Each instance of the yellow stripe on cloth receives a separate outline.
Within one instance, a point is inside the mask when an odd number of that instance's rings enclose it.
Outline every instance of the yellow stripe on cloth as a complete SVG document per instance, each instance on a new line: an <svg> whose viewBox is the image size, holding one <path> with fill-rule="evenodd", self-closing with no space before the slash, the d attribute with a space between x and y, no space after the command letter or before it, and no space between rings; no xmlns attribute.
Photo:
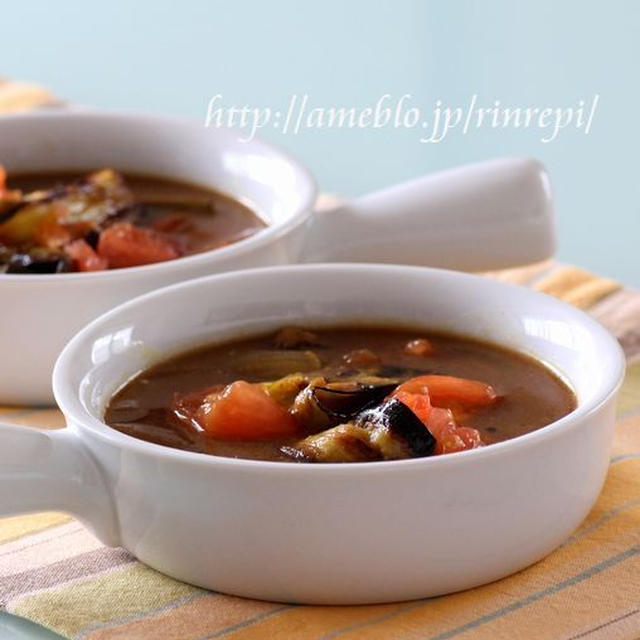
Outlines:
<svg viewBox="0 0 640 640"><path fill-rule="evenodd" d="M482 274L493 279L512 284L526 285L541 278L541 277L556 268L551 260L530 265L497 271L485 272Z"/></svg>
<svg viewBox="0 0 640 640"><path fill-rule="evenodd" d="M54 512L41 513L24 515L11 517L0 520L0 544L4 544L28 535L34 534L71 521L72 517L68 515Z"/></svg>
<svg viewBox="0 0 640 640"><path fill-rule="evenodd" d="M141 564L135 564L94 576L89 579L54 587L29 595L25 595L10 603L6 610L41 624L63 635L73 637L81 632L117 621L125 621L203 592L199 589L171 579Z"/></svg>
<svg viewBox="0 0 640 640"><path fill-rule="evenodd" d="M617 403L618 416L626 416L636 413L640 414L640 360L628 366L626 373L625 380L621 388Z"/></svg>

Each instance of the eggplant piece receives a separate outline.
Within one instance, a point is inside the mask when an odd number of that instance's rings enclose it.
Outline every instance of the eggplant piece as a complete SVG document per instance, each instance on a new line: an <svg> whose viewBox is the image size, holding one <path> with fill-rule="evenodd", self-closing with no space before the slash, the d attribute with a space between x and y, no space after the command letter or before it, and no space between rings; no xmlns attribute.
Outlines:
<svg viewBox="0 0 640 640"><path fill-rule="evenodd" d="M281 446L278 451L289 461L301 463L307 463L312 461L302 450L297 448L293 446Z"/></svg>
<svg viewBox="0 0 640 640"><path fill-rule="evenodd" d="M317 434L312 435L299 442L295 447L281 447L280 451L288 457L300 462L331 463L358 462L380 460L379 452L371 445L367 430L351 423L345 423Z"/></svg>
<svg viewBox="0 0 640 640"><path fill-rule="evenodd" d="M52 221L73 230L77 237L83 236L91 229L100 230L106 222L124 208L129 207L134 202L132 192L127 188L121 175L109 168L89 174L82 182L57 186L47 191L38 191L24 195L19 205L7 219L3 219L0 225L0 240L6 244L17 246L34 244L36 237L36 233L43 223Z"/></svg>
<svg viewBox="0 0 640 640"><path fill-rule="evenodd" d="M327 463L360 462L376 460L394 460L429 456L435 448L436 440L419 418L403 403L394 398L377 407L360 413L355 422L345 423L307 437L293 446L282 447L279 451L289 458L299 462Z"/></svg>
<svg viewBox="0 0 640 640"><path fill-rule="evenodd" d="M30 253L15 253L9 259L5 273L10 274L52 274L68 272L72 271L72 267L71 260L64 254L49 252L40 252L35 250Z"/></svg>
<svg viewBox="0 0 640 640"><path fill-rule="evenodd" d="M371 443L378 448L383 459L393 459L423 457L429 456L434 450L436 443L436 439L420 419L403 403L396 398L393 398L378 407L364 411L357 417L355 424L369 431Z"/></svg>
<svg viewBox="0 0 640 640"><path fill-rule="evenodd" d="M325 430L338 424L341 421L330 415L321 408L316 401L314 393L315 387L326 383L325 378L319 377L309 381L308 385L297 394L290 409L290 413L299 424L304 426L305 430L309 433L315 433Z"/></svg>
<svg viewBox="0 0 640 640"><path fill-rule="evenodd" d="M349 420L368 408L379 403L396 388L399 383L396 381L379 384L367 384L359 382L338 382L316 387L312 390L313 397L318 406L326 413L331 416L343 420Z"/></svg>
<svg viewBox="0 0 640 640"><path fill-rule="evenodd" d="M332 382L327 382L325 378L320 376L307 380L306 386L298 392L290 407L290 411L300 425L304 425L308 432L313 433L333 427L358 415L362 410L380 402L397 387L398 382L371 378L372 382L363 383L358 381ZM278 400L284 395L277 392L277 386L270 382L268 392Z"/></svg>

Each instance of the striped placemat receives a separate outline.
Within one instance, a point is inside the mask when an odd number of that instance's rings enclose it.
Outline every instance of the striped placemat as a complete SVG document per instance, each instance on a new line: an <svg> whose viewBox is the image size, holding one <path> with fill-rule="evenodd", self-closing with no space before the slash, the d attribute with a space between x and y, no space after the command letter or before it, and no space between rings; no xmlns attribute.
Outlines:
<svg viewBox="0 0 640 640"><path fill-rule="evenodd" d="M350 607L309 607L253 601L210 592L175 581L143 565L124 550L105 548L72 517L54 512L0 519L0 608L43 625L65 637L89 640L178 640L226 638L241 640L340 639L521 640L636 639L640 637L640 294L577 268L546 263L486 275L550 293L592 313L620 339L629 360L628 374L621 393L610 472L598 502L582 526L557 551L527 570L486 586L443 597L389 605ZM0 421L42 428L59 428L65 424L58 410L0 407ZM0 81L0 111L52 103L51 95L29 84L24 91Z"/></svg>

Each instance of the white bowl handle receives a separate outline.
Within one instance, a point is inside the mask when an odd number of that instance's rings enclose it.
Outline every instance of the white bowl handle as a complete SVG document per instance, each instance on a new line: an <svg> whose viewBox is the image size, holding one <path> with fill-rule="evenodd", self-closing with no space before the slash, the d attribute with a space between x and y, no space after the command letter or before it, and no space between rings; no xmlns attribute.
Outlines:
<svg viewBox="0 0 640 640"><path fill-rule="evenodd" d="M69 429L45 431L28 427L0 424L0 439L2 443L0 450L0 515L4 516L37 511L51 510L68 512L87 524L105 544L118 547L119 541L117 521L114 505L101 473L86 448L75 433Z"/></svg>
<svg viewBox="0 0 640 640"><path fill-rule="evenodd" d="M307 262L375 262L420 265L471 271L498 269L536 262L551 257L555 249L552 198L547 174L541 164L534 160L525 158L505 158L464 166L434 174L370 194L349 202L333 210L316 213L300 260Z"/></svg>

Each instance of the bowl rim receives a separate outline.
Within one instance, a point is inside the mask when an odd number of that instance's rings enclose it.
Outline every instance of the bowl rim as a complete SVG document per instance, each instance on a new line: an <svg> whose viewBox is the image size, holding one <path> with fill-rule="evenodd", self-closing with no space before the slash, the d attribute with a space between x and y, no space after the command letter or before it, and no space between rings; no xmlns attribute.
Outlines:
<svg viewBox="0 0 640 640"><path fill-rule="evenodd" d="M356 474L382 470L412 470L416 468L434 468L504 455L553 437L568 428L577 427L585 419L596 412L616 394L624 378L626 367L625 356L619 343L602 325L582 311L546 294L519 286L493 280L477 275L424 267L346 263L321 264L282 266L242 270L207 276L171 285L140 296L116 307L91 322L70 340L57 359L53 374L53 389L56 402L65 416L69 428L89 431L107 444L145 455L176 460L197 466L218 467L244 472ZM475 281L475 285L503 290L507 296L510 290L558 306L567 312L609 350L609 356L614 365L608 382L603 389L565 416L543 427L517 437L476 449L441 456L361 463L325 463L318 465L295 464L288 462L266 461L224 457L177 449L138 439L117 431L92 414L80 397L79 391L72 388L66 373L80 352L88 347L84 343L98 329L131 308L144 305L148 300L171 295L173 291L190 287L197 288L210 281L239 279L254 274L278 277L294 272L326 272L328 277L336 277L330 273L346 270L358 272L395 272L407 275L433 277L453 281Z"/></svg>
<svg viewBox="0 0 640 640"><path fill-rule="evenodd" d="M317 181L309 169L286 150L279 146L256 137L245 143L248 153L253 149L258 148L281 158L293 168L306 183L306 191L302 205L298 207L282 221L268 225L250 236L225 246L166 261L131 267L90 272L75 272L55 274L0 274L0 282L25 282L39 283L52 281L67 282L79 279L112 280L174 270L178 271L228 258L240 257L251 251L261 248L292 230L304 222L312 214L318 193ZM110 120L122 119L131 121L142 120L155 123L160 129L168 126L179 127L198 127L198 120L192 118L127 109L107 109L83 107L76 107L67 109L34 111L0 115L0 124L6 121L45 120L92 118ZM208 129L202 125L203 135L212 135L219 130L230 136L240 131L228 128L220 128Z"/></svg>

